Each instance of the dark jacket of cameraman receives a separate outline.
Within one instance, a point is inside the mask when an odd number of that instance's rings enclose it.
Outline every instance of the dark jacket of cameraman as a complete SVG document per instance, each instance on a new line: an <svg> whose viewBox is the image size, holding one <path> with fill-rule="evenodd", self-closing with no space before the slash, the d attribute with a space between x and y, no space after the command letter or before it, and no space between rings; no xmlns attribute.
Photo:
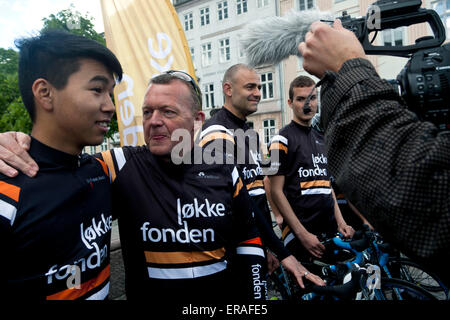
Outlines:
<svg viewBox="0 0 450 320"><path fill-rule="evenodd" d="M383 237L412 258L418 259L432 267L442 275L445 268L444 263L450 256L450 131L439 132L435 126L428 122L421 122L413 112L409 111L392 86L386 81L381 79L369 61L362 59L353 59L346 62L338 73L327 72L324 78L321 91L322 113L321 123L325 129L325 138L328 151L329 167L339 186L350 200L362 213Z"/></svg>

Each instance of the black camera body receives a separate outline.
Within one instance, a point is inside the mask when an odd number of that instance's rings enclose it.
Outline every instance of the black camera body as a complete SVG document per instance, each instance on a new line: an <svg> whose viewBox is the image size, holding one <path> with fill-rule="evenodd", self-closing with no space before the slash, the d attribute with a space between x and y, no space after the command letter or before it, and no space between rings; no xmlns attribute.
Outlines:
<svg viewBox="0 0 450 320"><path fill-rule="evenodd" d="M399 91L409 108L417 114L419 118L425 121L430 121L436 124L440 130L450 130L450 44L442 45L446 38L445 33L445 28L438 14L433 10L421 8L421 0L382 0L374 3L369 7L366 17L353 18L345 12L340 18L344 27L354 32L367 54L409 57L409 60L394 82L399 86ZM376 46L372 45L374 38L369 42L369 33L378 31L417 24L427 22L433 32L434 36L429 36L417 39L415 44L402 46Z"/></svg>
<svg viewBox="0 0 450 320"><path fill-rule="evenodd" d="M413 54L409 61L397 77L397 81L399 85L401 94L410 109L416 113L421 119L435 123L441 130L450 129L449 113L450 105L450 43L440 47L428 49L423 49Z"/></svg>

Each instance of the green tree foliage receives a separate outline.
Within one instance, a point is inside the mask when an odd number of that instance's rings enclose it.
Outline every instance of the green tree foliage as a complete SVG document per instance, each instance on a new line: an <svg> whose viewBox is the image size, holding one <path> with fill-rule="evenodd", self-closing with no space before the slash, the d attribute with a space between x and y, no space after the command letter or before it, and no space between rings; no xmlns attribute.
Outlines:
<svg viewBox="0 0 450 320"><path fill-rule="evenodd" d="M18 86L18 78L17 74L18 64L18 52L12 49L6 49L0 48L0 132L11 131L20 131L30 133L31 131L31 121L27 112L22 102Z"/></svg>
<svg viewBox="0 0 450 320"><path fill-rule="evenodd" d="M92 22L94 18L92 16L88 16L87 14L83 16L80 12L76 11L72 4L69 8L61 11L55 14L52 14L47 17L42 19L44 24L41 31L45 31L53 29L61 29L65 30L74 34L80 35L97 41L105 45L106 43L103 34L97 33Z"/></svg>
<svg viewBox="0 0 450 320"><path fill-rule="evenodd" d="M17 71L18 69L18 52L12 49L6 49L0 48L0 132L11 131L19 131L31 133L31 121L21 99L18 87ZM69 8L48 16L42 19L43 25L41 32L53 29L60 29L95 40L104 45L106 44L103 34L99 33L94 29L93 18L87 15L83 15L76 10L72 4ZM118 131L117 119L114 114L107 136L110 137Z"/></svg>
<svg viewBox="0 0 450 320"><path fill-rule="evenodd" d="M12 49L8 49L0 48L0 74L13 74L17 73L18 61L19 56L17 52L18 51L16 51Z"/></svg>

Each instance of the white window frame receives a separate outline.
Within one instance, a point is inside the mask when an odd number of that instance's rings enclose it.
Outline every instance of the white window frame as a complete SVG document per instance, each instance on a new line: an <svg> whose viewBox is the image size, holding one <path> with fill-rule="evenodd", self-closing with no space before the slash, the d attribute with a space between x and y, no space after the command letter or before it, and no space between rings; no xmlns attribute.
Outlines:
<svg viewBox="0 0 450 320"><path fill-rule="evenodd" d="M382 37L383 45L386 46L387 37L389 36L390 38L390 46L402 46L404 45L405 37L405 28L403 27L399 27L399 28L383 30L382 33ZM395 43L399 40L402 42L398 44ZM398 39L397 35L401 35L400 39L399 37Z"/></svg>
<svg viewBox="0 0 450 320"><path fill-rule="evenodd" d="M313 0L299 0L298 5L299 5L299 9L300 11L314 9L315 7L315 1Z"/></svg>
<svg viewBox="0 0 450 320"><path fill-rule="evenodd" d="M190 47L189 49L190 51L192 62L194 66L194 68L196 68L195 55L195 49L194 47Z"/></svg>
<svg viewBox="0 0 450 320"><path fill-rule="evenodd" d="M209 25L210 23L210 14L209 7L203 7L205 8L200 8L200 20L201 26Z"/></svg>
<svg viewBox="0 0 450 320"><path fill-rule="evenodd" d="M270 119L264 119L262 124L264 135L264 141L266 145L269 144L269 143L273 136L275 136L276 130L276 120L272 118L268 118Z"/></svg>
<svg viewBox="0 0 450 320"><path fill-rule="evenodd" d="M184 14L184 30L187 31L192 30L193 28L193 13L191 12Z"/></svg>
<svg viewBox="0 0 450 320"><path fill-rule="evenodd" d="M268 72L260 74L261 86L261 100L268 100L273 99L275 95L274 92L274 73L272 72ZM269 74L271 78L269 81Z"/></svg>
<svg viewBox="0 0 450 320"><path fill-rule="evenodd" d="M214 83L209 83L204 85L204 99L205 99L204 103L205 109L210 109L214 108L215 99L214 98Z"/></svg>
<svg viewBox="0 0 450 320"><path fill-rule="evenodd" d="M106 151L109 149L108 146L108 144L106 140L104 140L100 147L101 151L100 149L101 152Z"/></svg>
<svg viewBox="0 0 450 320"><path fill-rule="evenodd" d="M257 0L257 7L260 8L265 7L269 5L269 0Z"/></svg>
<svg viewBox="0 0 450 320"><path fill-rule="evenodd" d="M439 1L433 1L431 4L431 8L435 10L439 15L442 21L444 26L446 29L446 35L447 39L450 39L450 5L448 5L446 0L441 0ZM437 6L442 5L441 9Z"/></svg>
<svg viewBox="0 0 450 320"><path fill-rule="evenodd" d="M248 1L246 0L236 0L236 7L237 15L243 14L248 12Z"/></svg>
<svg viewBox="0 0 450 320"><path fill-rule="evenodd" d="M212 63L212 44L213 43L210 42L202 44L202 65L203 67L210 66Z"/></svg>
<svg viewBox="0 0 450 320"><path fill-rule="evenodd" d="M238 57L240 58L244 58L246 56L245 53L244 49L241 47L239 43L237 44L238 52Z"/></svg>
<svg viewBox="0 0 450 320"><path fill-rule="evenodd" d="M222 21L228 18L229 17L228 10L228 0L224 0L217 3L217 7L218 19L220 21Z"/></svg>
<svg viewBox="0 0 450 320"><path fill-rule="evenodd" d="M219 61L220 63L224 63L230 61L231 59L231 53L230 38L219 39Z"/></svg>

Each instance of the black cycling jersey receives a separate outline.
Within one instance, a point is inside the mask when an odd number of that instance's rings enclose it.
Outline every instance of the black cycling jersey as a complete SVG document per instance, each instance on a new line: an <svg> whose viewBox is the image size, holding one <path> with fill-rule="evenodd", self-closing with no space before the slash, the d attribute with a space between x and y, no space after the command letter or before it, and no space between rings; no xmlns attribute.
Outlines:
<svg viewBox="0 0 450 320"><path fill-rule="evenodd" d="M240 296L250 299L266 299L265 284L262 278L265 260L260 238L255 226L248 196L236 168L232 165L185 164L176 165L164 161L156 157L145 147L123 147L104 152L100 155L110 169L113 182L113 210L118 219L120 236L126 273L126 293L128 299L169 299L177 301L206 300L222 301Z"/></svg>
<svg viewBox="0 0 450 320"><path fill-rule="evenodd" d="M303 126L291 120L291 123L280 130L278 135L273 137L269 146L269 150L271 159L276 158L274 152L278 152L279 162L271 164L278 169L277 175L285 175L285 181L283 190L289 203L299 220L309 232L316 234L326 232L336 232L334 221L334 203L323 139L322 135L314 128ZM283 229L283 237L285 245L295 238L285 223Z"/></svg>
<svg viewBox="0 0 450 320"><path fill-rule="evenodd" d="M93 157L87 155L73 156L51 148L32 138L29 154L41 168L34 179L21 174L12 179L0 174L0 244L2 255L0 266L0 290L7 299L57 300L64 299L104 299L108 296L110 271L109 252L112 219L111 212L111 188L106 166Z"/></svg>
<svg viewBox="0 0 450 320"><path fill-rule="evenodd" d="M224 107L202 125L202 131L199 136L198 144L203 147L208 147L214 149L223 150L227 156L226 160L235 163L238 168L250 195L261 213L257 220L259 230L260 230L264 245L271 249L278 257L281 260L290 255L276 236L271 227L272 221L263 183L264 178L261 163L259 135L254 130L250 129L244 120L240 119Z"/></svg>

